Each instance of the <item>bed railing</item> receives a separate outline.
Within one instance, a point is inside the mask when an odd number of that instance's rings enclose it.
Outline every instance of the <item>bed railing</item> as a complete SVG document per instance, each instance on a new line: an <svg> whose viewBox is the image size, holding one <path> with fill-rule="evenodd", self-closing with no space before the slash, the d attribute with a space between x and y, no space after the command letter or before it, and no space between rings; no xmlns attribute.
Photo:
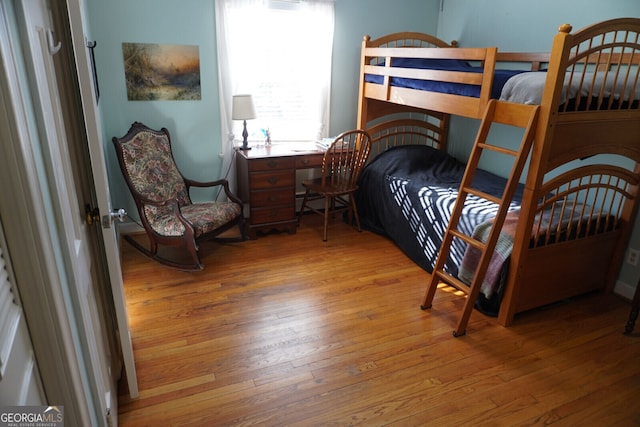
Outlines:
<svg viewBox="0 0 640 427"><path fill-rule="evenodd" d="M419 109L435 111L446 111L453 114L476 118L482 117L486 105L493 95L494 75L497 61L501 63L500 68L508 69L513 68L535 71L545 67L550 58L549 53L515 52L500 52L494 47L477 48L473 47L459 48L456 42L448 43L426 34L406 32L392 34L373 40L369 36L365 36L362 43L358 127L364 127L370 121L383 115L390 109L383 105L392 102L396 111L403 109ZM464 88L466 94L448 93L451 87ZM424 90L410 89L414 84ZM398 87L392 81L403 81ZM434 88L433 92L424 87ZM411 87L403 87L406 83Z"/></svg>
<svg viewBox="0 0 640 427"><path fill-rule="evenodd" d="M598 23L571 34L571 26L567 24L561 26L554 39L546 82L541 103L542 113L537 133L537 143L533 146L538 165L532 165L533 175L538 177L538 184L530 183L530 188L539 187L543 175L570 161L600 154L616 154L640 163L640 21L636 19L621 18Z"/></svg>
<svg viewBox="0 0 640 427"><path fill-rule="evenodd" d="M372 146L369 158L370 160L380 153L391 147L403 145L426 145L437 149L446 151L447 131L448 127L446 123L448 120L448 115L442 115L439 117L429 116L430 121L413 119L400 119L382 122L367 129L372 139Z"/></svg>
<svg viewBox="0 0 640 427"><path fill-rule="evenodd" d="M614 110L637 109L640 101L640 29L636 20L621 19L594 25L582 30L574 35L568 61L562 99L560 105L559 111L565 112L581 110ZM560 28L560 32L570 33L571 26L565 25Z"/></svg>
<svg viewBox="0 0 640 427"><path fill-rule="evenodd" d="M640 182L637 174L618 166L589 165L574 169L550 180L541 187L539 193L543 195L539 200L531 233L533 247L541 246L606 233L619 228L622 220L625 206L632 206L637 196L635 189Z"/></svg>
<svg viewBox="0 0 640 427"><path fill-rule="evenodd" d="M408 47L429 48L434 47L439 48L454 47L458 47L458 42L454 40L450 44L438 38L428 34L416 32L399 32L386 35L376 39L372 39L367 35L364 39L368 41L368 45L383 48Z"/></svg>

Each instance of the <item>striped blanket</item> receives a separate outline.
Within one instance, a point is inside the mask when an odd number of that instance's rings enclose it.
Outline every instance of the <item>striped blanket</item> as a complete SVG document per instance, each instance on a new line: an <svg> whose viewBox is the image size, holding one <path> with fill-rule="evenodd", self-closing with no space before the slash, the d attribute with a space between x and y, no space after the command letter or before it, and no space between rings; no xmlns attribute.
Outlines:
<svg viewBox="0 0 640 427"><path fill-rule="evenodd" d="M606 215L600 215L586 205L577 203L572 205L570 209L562 207L562 201L542 212L541 220L539 213L534 222L535 228L530 239L557 241L565 240L569 236L590 234L597 228L606 227L609 222L605 220ZM504 223L486 273L481 286L481 293L490 298L495 294L501 292L503 284L501 280L504 275L512 250L519 217L520 208L507 213ZM472 283L481 255L481 251L469 245L466 249L458 271L458 278L468 284ZM471 237L483 242L487 242L493 223L493 218L476 226ZM600 216L600 221L592 220Z"/></svg>
<svg viewBox="0 0 640 427"><path fill-rule="evenodd" d="M491 298L495 294L501 290L501 284L499 279L512 251L520 210L519 209L507 213L501 232L499 236L486 273L481 286L481 291L487 298ZM476 269L480 261L481 251L469 245L468 244L458 272L458 278L464 282L470 285L473 280ZM486 242L492 229L493 218L478 225L474 230L472 236L476 240Z"/></svg>

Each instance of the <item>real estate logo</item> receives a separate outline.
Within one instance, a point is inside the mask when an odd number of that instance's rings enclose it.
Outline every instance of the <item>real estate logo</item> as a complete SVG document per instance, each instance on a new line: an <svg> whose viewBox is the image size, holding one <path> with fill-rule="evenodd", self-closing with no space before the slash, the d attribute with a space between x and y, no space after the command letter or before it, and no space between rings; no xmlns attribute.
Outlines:
<svg viewBox="0 0 640 427"><path fill-rule="evenodd" d="M64 415L63 406L8 406L4 407L0 407L0 427L64 427Z"/></svg>

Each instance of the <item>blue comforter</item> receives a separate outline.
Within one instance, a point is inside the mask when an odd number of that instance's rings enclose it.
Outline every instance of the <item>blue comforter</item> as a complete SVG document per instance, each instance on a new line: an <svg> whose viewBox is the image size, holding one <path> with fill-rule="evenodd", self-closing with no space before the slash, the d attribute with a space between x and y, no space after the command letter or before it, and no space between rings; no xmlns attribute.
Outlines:
<svg viewBox="0 0 640 427"><path fill-rule="evenodd" d="M363 171L355 198L362 225L365 229L387 236L413 261L428 272L432 272L458 193L458 189L466 166L447 154L427 146L407 145L392 148L382 153L372 160ZM460 231L471 236L476 226L495 216L499 206L486 200L469 195L458 226ZM501 198L507 180L483 170L476 170L473 187ZM455 276L465 254L466 243L455 240L444 270ZM521 201L522 186L514 198L511 208L516 208ZM498 294L489 297L501 298ZM493 309L485 311L494 314Z"/></svg>
<svg viewBox="0 0 640 427"><path fill-rule="evenodd" d="M467 96L476 98L480 96L480 86L474 85L428 80L413 79L396 77L390 77L390 84L394 86L443 93ZM465 61L446 59L399 58L393 58L392 67L454 71L458 71L480 73L484 72L482 67L476 67L469 64ZM496 69L494 72L494 79L490 98L499 99L504 85L513 76L527 71L524 70L506 70ZM381 84L383 83L383 76L367 74L365 77L366 82Z"/></svg>

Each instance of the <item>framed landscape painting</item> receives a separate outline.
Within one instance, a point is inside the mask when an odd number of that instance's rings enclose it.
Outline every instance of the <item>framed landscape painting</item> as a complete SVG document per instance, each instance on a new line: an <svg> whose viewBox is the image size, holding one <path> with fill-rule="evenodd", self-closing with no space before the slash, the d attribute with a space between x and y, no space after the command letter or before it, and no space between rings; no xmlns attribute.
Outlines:
<svg viewBox="0 0 640 427"><path fill-rule="evenodd" d="M123 43L122 48L128 100L201 100L199 46L138 43Z"/></svg>

